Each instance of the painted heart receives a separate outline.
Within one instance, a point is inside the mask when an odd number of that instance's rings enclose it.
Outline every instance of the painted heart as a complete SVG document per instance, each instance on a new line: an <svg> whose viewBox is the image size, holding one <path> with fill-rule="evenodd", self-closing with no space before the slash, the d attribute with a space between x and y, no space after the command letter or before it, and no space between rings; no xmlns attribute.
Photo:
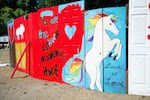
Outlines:
<svg viewBox="0 0 150 100"><path fill-rule="evenodd" d="M71 40L74 35L76 31L76 26L74 24L71 28L69 25L66 25L65 28L65 32L69 39Z"/></svg>

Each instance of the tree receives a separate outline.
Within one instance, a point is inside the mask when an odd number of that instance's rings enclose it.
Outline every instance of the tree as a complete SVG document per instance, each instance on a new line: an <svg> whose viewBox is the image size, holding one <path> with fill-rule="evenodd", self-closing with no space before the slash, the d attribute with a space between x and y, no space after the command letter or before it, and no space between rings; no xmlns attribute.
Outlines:
<svg viewBox="0 0 150 100"><path fill-rule="evenodd" d="M15 18L16 17L17 17L27 14L27 11L22 10L24 9L19 8L17 9L13 12Z"/></svg>
<svg viewBox="0 0 150 100"><path fill-rule="evenodd" d="M24 10L30 6L29 2L30 4L30 0L17 0L17 6L20 8L24 9ZM31 1L32 1L33 0L31 0Z"/></svg>
<svg viewBox="0 0 150 100"><path fill-rule="evenodd" d="M8 7L5 7L1 9L0 12L0 35L2 35L6 34L7 30L6 24L7 26L7 21L11 20L11 18L12 20L14 15L13 14L13 9L12 9Z"/></svg>

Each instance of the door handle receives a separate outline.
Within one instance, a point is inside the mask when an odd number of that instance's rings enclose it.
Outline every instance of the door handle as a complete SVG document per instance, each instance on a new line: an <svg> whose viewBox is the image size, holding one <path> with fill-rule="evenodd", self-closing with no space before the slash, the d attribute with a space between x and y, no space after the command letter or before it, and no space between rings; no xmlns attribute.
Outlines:
<svg viewBox="0 0 150 100"><path fill-rule="evenodd" d="M148 40L150 40L150 34L148 34L147 37ZM148 26L148 29L150 29L150 26Z"/></svg>
<svg viewBox="0 0 150 100"><path fill-rule="evenodd" d="M148 9L150 10L150 2L148 5Z"/></svg>
<svg viewBox="0 0 150 100"><path fill-rule="evenodd" d="M150 33L148 36L147 34L147 39L150 40Z"/></svg>

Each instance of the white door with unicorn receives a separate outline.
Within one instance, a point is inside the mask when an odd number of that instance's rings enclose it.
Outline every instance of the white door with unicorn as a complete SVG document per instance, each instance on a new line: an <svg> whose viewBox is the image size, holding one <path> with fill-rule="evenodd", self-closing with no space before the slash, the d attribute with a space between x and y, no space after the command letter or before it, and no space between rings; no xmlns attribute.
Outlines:
<svg viewBox="0 0 150 100"><path fill-rule="evenodd" d="M111 8L97 9L86 12L85 21L85 48L85 68L87 76L86 81L86 87L91 89L94 90L113 92L125 92L125 74L119 72L125 72L126 63L125 54L125 22L120 21L126 18L123 16L125 13L125 7L120 7L118 8Z"/></svg>

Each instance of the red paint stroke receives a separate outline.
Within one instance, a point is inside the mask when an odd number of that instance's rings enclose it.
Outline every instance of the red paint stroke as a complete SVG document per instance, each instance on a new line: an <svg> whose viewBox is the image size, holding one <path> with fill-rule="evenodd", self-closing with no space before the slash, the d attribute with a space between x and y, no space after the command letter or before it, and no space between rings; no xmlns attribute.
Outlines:
<svg viewBox="0 0 150 100"><path fill-rule="evenodd" d="M148 35L147 36L148 40L150 40L150 34Z"/></svg>
<svg viewBox="0 0 150 100"><path fill-rule="evenodd" d="M150 9L150 2L148 5L149 11Z"/></svg>

